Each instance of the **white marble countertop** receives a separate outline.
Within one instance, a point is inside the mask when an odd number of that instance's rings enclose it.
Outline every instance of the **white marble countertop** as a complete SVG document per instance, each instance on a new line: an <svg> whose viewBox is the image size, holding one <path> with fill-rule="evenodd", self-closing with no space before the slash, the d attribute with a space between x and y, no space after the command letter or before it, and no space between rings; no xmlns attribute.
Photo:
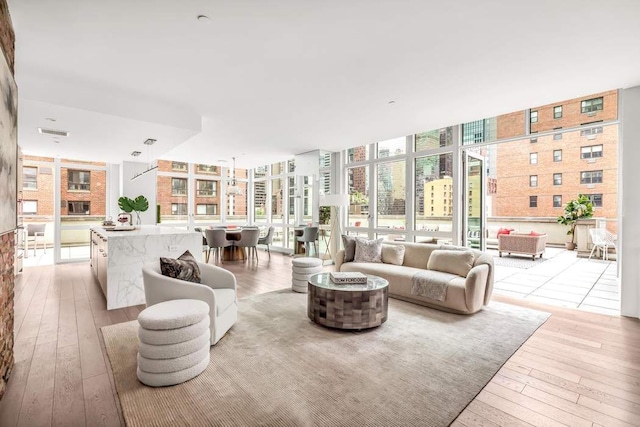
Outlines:
<svg viewBox="0 0 640 427"><path fill-rule="evenodd" d="M169 227L150 225L143 225L133 230L129 231L107 230L101 227L92 227L91 229L107 239L115 237L129 237L169 235L192 234L201 234L194 231L190 231Z"/></svg>

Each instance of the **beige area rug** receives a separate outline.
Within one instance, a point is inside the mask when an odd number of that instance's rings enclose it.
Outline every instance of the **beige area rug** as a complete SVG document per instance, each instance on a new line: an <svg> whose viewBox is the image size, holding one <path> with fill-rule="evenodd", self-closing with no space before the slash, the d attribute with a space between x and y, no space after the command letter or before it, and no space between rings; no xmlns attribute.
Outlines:
<svg viewBox="0 0 640 427"><path fill-rule="evenodd" d="M497 303L472 316L450 314L390 298L388 322L377 328L356 333L324 328L310 321L306 313L306 295L285 291L277 291L240 300L240 319L221 341L211 349L211 364L201 375L190 381L173 387L151 388L140 384L136 377L137 321L102 328L124 417L129 426L213 425L218 426L445 426L451 423L517 349L548 318L548 313Z"/></svg>

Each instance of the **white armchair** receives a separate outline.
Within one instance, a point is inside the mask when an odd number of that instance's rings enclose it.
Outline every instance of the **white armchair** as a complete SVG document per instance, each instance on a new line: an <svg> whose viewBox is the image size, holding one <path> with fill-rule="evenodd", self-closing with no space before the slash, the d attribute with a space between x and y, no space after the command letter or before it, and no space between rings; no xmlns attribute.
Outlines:
<svg viewBox="0 0 640 427"><path fill-rule="evenodd" d="M235 276L231 272L219 267L198 262L201 274L201 283L189 282L168 277L162 275L159 261L145 264L143 268L143 281L147 307L169 300L186 299L194 299L206 302L209 306L211 337L211 345L215 345L236 321L238 308L237 299L237 285Z"/></svg>

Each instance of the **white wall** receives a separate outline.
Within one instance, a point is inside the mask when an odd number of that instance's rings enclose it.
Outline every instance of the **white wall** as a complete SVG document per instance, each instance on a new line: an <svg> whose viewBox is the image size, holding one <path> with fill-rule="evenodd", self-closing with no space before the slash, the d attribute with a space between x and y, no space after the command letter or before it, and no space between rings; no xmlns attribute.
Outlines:
<svg viewBox="0 0 640 427"><path fill-rule="evenodd" d="M621 111L621 138L619 164L621 169L619 185L619 221L621 225L618 236L619 242L621 280L621 315L640 318L640 185L640 168L638 164L640 160L640 87L634 87L620 91L621 99L620 103Z"/></svg>
<svg viewBox="0 0 640 427"><path fill-rule="evenodd" d="M145 196L149 202L149 208L146 212L140 213L141 223L144 225L151 225L156 224L156 215L157 193L156 189L157 181L157 168L144 174L132 181L131 178L137 174L147 170L149 166L147 163L127 162L123 162L121 177L122 190L121 194L132 199L140 195Z"/></svg>

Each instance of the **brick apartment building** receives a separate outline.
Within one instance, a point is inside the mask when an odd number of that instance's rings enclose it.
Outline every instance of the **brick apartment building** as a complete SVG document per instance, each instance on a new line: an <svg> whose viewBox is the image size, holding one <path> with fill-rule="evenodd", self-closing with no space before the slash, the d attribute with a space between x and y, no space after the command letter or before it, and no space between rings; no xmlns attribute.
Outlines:
<svg viewBox="0 0 640 427"><path fill-rule="evenodd" d="M188 213L188 197L189 191L195 191L195 213L197 219L218 219L223 208L220 197L221 193L222 177L228 177L229 169L213 165L197 164L191 164L166 160L158 160L157 195L157 202L160 206L162 220L186 220ZM243 190L243 194L238 196L228 196L225 205L227 209L227 215L234 216L247 216L247 182L237 182ZM235 179L247 179L247 169L235 169ZM188 168L193 166L195 177L189 183ZM166 175L161 173L170 173Z"/></svg>
<svg viewBox="0 0 640 427"><path fill-rule="evenodd" d="M531 109L530 122L531 136L495 146L497 162L495 169L497 188L489 216L512 217L556 217L562 214L565 203L583 194L589 196L594 205L596 217L617 219L618 125L597 126L598 123L616 120L618 116L618 106L617 91L611 91L547 105ZM525 112L521 111L497 117L497 135L499 139L516 137L524 135L525 123ZM558 133L536 137L536 133L558 130ZM561 132L568 128L578 128L573 131ZM590 128L580 129L588 124Z"/></svg>
<svg viewBox="0 0 640 427"><path fill-rule="evenodd" d="M90 216L104 217L106 210L106 171L83 168L83 165L103 167L105 163L91 162L83 162L72 160L62 159L61 164L74 164L70 167L62 167L60 179L61 185L60 207L62 216L66 216L69 220L73 217ZM24 155L23 160L22 183L22 197L21 212L26 217L54 216L54 158L30 156Z"/></svg>

